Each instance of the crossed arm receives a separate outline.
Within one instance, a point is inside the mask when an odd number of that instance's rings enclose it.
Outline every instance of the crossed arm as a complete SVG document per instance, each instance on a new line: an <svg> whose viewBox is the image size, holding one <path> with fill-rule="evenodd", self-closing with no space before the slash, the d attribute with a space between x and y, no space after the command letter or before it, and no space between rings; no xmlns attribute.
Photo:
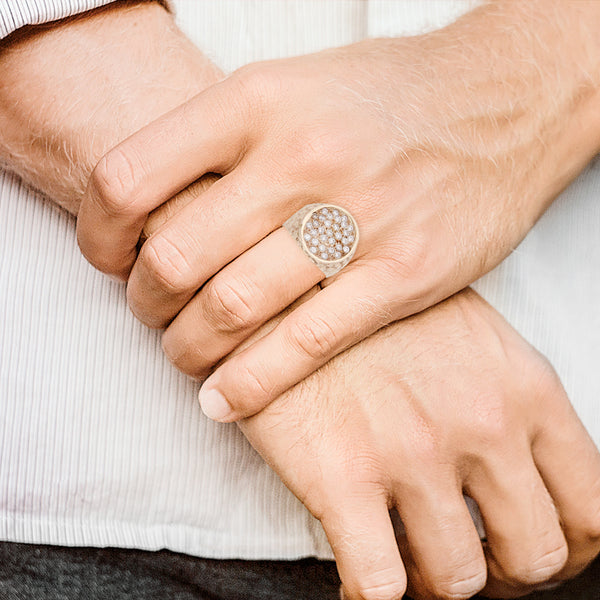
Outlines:
<svg viewBox="0 0 600 600"><path fill-rule="evenodd" d="M501 595L522 594L538 582L569 577L585 566L598 552L598 532L600 464L596 450L570 406L551 368L488 306L469 290L417 316L394 324L347 351L275 400L269 408L240 424L245 434L313 513L321 519L333 547L347 594L352 598L399 598L409 578L415 598L468 597L486 585L486 593ZM222 78L218 70L180 34L162 8L151 4L112 7L45 31L25 34L7 44L0 54L3 77L0 84L1 160L69 211L76 213L92 169L104 153L130 134ZM482 510L488 542L482 547L462 500L463 491L473 496ZM202 179L176 198L179 207L196 201L215 179ZM171 214L137 219L151 240ZM407 531L396 541L387 509L398 509ZM281 322L282 314L257 334L258 338ZM296 303L296 308L316 295L312 289ZM77 43L67 66L60 58ZM210 348L212 341L195 340L197 349ZM568 467L576 460L582 467L576 474Z"/></svg>

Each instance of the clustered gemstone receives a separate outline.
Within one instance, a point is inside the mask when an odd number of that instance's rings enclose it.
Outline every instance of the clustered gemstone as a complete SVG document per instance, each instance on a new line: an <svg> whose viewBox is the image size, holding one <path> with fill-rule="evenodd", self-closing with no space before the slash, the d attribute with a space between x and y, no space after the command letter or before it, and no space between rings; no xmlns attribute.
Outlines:
<svg viewBox="0 0 600 600"><path fill-rule="evenodd" d="M310 253L321 260L335 261L341 259L348 254L355 245L356 233L351 219L347 213L340 209L331 207L314 210L305 222L301 235Z"/></svg>

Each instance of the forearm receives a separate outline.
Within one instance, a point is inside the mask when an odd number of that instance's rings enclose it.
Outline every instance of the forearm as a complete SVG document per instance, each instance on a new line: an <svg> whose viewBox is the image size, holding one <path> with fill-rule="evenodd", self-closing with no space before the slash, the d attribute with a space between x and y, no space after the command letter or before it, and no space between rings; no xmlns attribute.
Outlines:
<svg viewBox="0 0 600 600"><path fill-rule="evenodd" d="M113 5L44 27L31 28L5 41L0 52L0 164L13 171L72 213L76 213L90 173L99 159L107 150L144 125L188 99L219 79L221 73L176 27L170 14L157 2L132 3L119 1Z"/></svg>

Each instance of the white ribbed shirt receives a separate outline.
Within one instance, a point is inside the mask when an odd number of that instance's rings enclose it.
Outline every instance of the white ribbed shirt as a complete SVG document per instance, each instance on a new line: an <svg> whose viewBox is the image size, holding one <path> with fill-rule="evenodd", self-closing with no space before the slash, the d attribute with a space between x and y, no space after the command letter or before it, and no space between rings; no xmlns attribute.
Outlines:
<svg viewBox="0 0 600 600"><path fill-rule="evenodd" d="M252 449L235 426L212 423L198 409L196 384L171 367L160 350L159 335L137 322L127 308L123 287L90 268L77 249L73 219L7 173L0 171L0 540L71 545L106 545L150 549L165 548L205 557L269 558L330 557L331 552L320 526ZM600 278L600 163L594 163L566 190L508 259L474 286L532 343L552 361L589 432L600 442L598 399L600 395ZM180 24L187 34L227 72L250 61L310 52L372 36L409 34L439 27L469 8L472 2L389 0L182 0L174 2ZM0 0L0 36L21 26L48 21L106 3L111 0Z"/></svg>

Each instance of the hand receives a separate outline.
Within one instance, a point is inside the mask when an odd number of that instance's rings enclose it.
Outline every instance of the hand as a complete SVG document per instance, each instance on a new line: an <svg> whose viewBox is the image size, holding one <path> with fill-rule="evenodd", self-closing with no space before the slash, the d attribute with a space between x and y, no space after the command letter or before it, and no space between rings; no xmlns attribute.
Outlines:
<svg viewBox="0 0 600 600"><path fill-rule="evenodd" d="M32 27L19 31L0 43L0 162L71 213L76 214L93 167L107 150L140 128L222 78L222 74L175 26L172 16L156 2L120 2L45 26Z"/></svg>
<svg viewBox="0 0 600 600"><path fill-rule="evenodd" d="M333 548L347 597L356 600L399 600L405 589L405 568L412 598L468 598L480 590L491 597L514 597L530 592L540 583L562 581L581 571L600 551L600 455L573 410L552 368L488 304L468 289L433 308L386 328L339 356L255 416L238 423L249 440L316 517L321 520ZM463 493L473 498L481 509L487 538L483 548L463 499ZM400 556L387 510L396 507L407 533L399 538Z"/></svg>
<svg viewBox="0 0 600 600"><path fill-rule="evenodd" d="M558 191L581 169L600 146L598 38L600 3L496 2L479 8L444 30L415 38L373 40L304 57L247 66L138 133L107 154L95 168L77 224L81 251L100 269L129 280L128 299L134 313L150 327L167 327L164 349L181 371L204 378L212 365L323 277L279 225L304 205L316 201L341 204L354 215L360 227L360 241L354 261L338 275L323 282L325 289L290 314L272 333L221 366L203 386L203 406L210 417L231 421L256 411L332 357L384 325L420 310L459 290L498 263L519 242ZM225 175L207 192L200 194L149 239L137 256L136 245L148 212L209 170Z"/></svg>

